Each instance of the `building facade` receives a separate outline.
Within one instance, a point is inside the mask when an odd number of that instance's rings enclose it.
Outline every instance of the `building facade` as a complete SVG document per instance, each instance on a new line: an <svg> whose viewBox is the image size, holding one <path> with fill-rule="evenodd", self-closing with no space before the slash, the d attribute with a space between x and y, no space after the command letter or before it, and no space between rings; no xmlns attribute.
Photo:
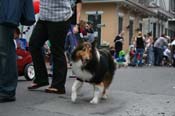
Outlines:
<svg viewBox="0 0 175 116"><path fill-rule="evenodd" d="M170 29L171 29L169 34L170 34L171 37L175 36L175 17L173 17L173 18L168 20L168 24ZM169 9L169 10L171 14L175 15L175 0L170 0Z"/></svg>
<svg viewBox="0 0 175 116"><path fill-rule="evenodd" d="M155 39L156 38L160 36L160 35L165 34L171 37L175 36L173 35L175 34L173 24L172 26L169 22L170 19L171 21L174 17L174 15L171 11L171 4L172 0L166 0L166 3L165 0L150 0L145 4L141 1L143 0L139 0L138 2L143 5L147 7L156 13L156 16L152 17L150 17L143 19L144 21L144 33L151 32L152 32L152 33Z"/></svg>
<svg viewBox="0 0 175 116"><path fill-rule="evenodd" d="M132 44L133 37L135 36L137 31L140 30L144 33L150 32L155 33L155 37L161 34L159 33L161 32L165 32L168 27L168 21L172 16L160 8L155 10L155 8L149 6L155 3L155 1L153 0L146 0L148 1L142 0L83 0L83 2L82 19L87 21L88 20L93 21L95 25L97 25L96 31L98 32L99 44L108 43L112 46L114 43L113 41L116 35L120 33L123 29L125 31L124 40L124 49L127 50L129 45ZM156 23L159 22L159 25L154 23Z"/></svg>

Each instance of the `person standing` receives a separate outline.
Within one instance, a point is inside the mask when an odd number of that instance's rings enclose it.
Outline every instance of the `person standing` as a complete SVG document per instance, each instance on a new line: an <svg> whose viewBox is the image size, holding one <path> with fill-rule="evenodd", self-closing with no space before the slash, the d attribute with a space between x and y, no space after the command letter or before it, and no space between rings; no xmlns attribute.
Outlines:
<svg viewBox="0 0 175 116"><path fill-rule="evenodd" d="M82 0L71 0L71 5L73 12L73 14L71 18L70 17L71 24L69 28L69 31L67 35L65 46L66 51L68 68L71 68L71 55L73 51L80 41L80 36L78 35L80 32L80 20L81 16L82 4ZM72 78L76 78L77 77L73 74L68 77Z"/></svg>
<svg viewBox="0 0 175 116"><path fill-rule="evenodd" d="M66 58L64 52L65 39L69 28L70 22L69 20L72 15L71 3L70 0L40 0L40 7L39 18L33 31L29 42L29 50L31 53L34 65L34 68L36 76L32 84L27 88L30 90L36 89L40 87L49 85L48 75L43 55L42 50L44 44L48 39L50 42L51 46L50 50L51 50L52 59L53 63L53 78L51 84L45 91L46 92L50 93L65 94L65 85L67 73L67 65Z"/></svg>
<svg viewBox="0 0 175 116"><path fill-rule="evenodd" d="M160 36L155 42L154 45L154 51L155 61L154 59L155 63L154 61L155 66L161 66L161 64L163 56L163 50L165 46L168 46L168 42L164 34L162 36L161 34L161 38Z"/></svg>
<svg viewBox="0 0 175 116"><path fill-rule="evenodd" d="M172 66L175 67L175 37L174 35L173 40L171 43L171 50L172 62Z"/></svg>
<svg viewBox="0 0 175 116"><path fill-rule="evenodd" d="M119 57L119 53L123 48L123 40L124 42L123 34L124 36L124 31L123 31L118 35L116 36L114 40L115 46L115 58L118 58Z"/></svg>
<svg viewBox="0 0 175 116"><path fill-rule="evenodd" d="M154 43L153 38L151 33L148 33L145 41L146 45L145 50L147 53L147 62L148 66L150 66L154 65L154 56L153 43L153 41Z"/></svg>
<svg viewBox="0 0 175 116"><path fill-rule="evenodd" d="M142 62L144 50L145 48L145 44L144 46L145 42L145 41L142 35L142 33L143 32L139 31L137 37L135 39L134 45L136 49L135 56L134 54L134 59L133 66L138 65L138 66L142 66L144 64ZM139 55L139 59L138 57Z"/></svg>
<svg viewBox="0 0 175 116"><path fill-rule="evenodd" d="M15 30L19 24L20 23L23 25L27 25L27 26L31 25L35 22L33 5L32 0L22 0L24 1L18 0L0 0L0 103L7 102L11 102L16 100L16 91L18 76L17 72L16 55L14 40L13 35Z"/></svg>
<svg viewBox="0 0 175 116"><path fill-rule="evenodd" d="M79 43L79 39L78 34L79 33L80 21L82 6L82 0L71 0L71 5L73 12L73 14L70 19L71 22L69 23L71 23L69 29L69 31L67 35L65 44L66 54L68 59L68 63L70 63L67 65L71 65L71 54L72 52L78 44Z"/></svg>

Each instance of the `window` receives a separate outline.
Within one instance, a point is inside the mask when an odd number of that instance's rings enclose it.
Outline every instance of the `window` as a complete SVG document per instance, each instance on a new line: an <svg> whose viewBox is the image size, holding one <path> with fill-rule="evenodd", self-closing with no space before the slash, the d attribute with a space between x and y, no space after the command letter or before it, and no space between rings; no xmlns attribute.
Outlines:
<svg viewBox="0 0 175 116"><path fill-rule="evenodd" d="M101 24L101 16L99 13L98 15L94 14L88 14L88 21L90 21L95 25L93 26L95 33L96 31L98 35L97 36L98 40L97 38L97 46L99 46L101 42L101 28L97 28L99 27L96 25Z"/></svg>
<svg viewBox="0 0 175 116"><path fill-rule="evenodd" d="M142 23L139 23L139 30L142 31Z"/></svg>
<svg viewBox="0 0 175 116"><path fill-rule="evenodd" d="M169 29L165 28L165 35L168 35L168 30Z"/></svg>
<svg viewBox="0 0 175 116"><path fill-rule="evenodd" d="M161 28L161 35L164 34L164 25L162 23Z"/></svg>
<svg viewBox="0 0 175 116"><path fill-rule="evenodd" d="M118 33L120 33L122 31L123 27L123 17L119 16L118 21Z"/></svg>
<svg viewBox="0 0 175 116"><path fill-rule="evenodd" d="M132 43L133 31L133 22L134 24L133 20L130 20L129 23L129 45L133 44Z"/></svg>
<svg viewBox="0 0 175 116"><path fill-rule="evenodd" d="M175 1L173 0L170 1L171 8L170 6L171 10L171 11L175 12Z"/></svg>
<svg viewBox="0 0 175 116"><path fill-rule="evenodd" d="M156 38L156 30L157 32L156 28L157 24L155 23L153 23L153 37Z"/></svg>

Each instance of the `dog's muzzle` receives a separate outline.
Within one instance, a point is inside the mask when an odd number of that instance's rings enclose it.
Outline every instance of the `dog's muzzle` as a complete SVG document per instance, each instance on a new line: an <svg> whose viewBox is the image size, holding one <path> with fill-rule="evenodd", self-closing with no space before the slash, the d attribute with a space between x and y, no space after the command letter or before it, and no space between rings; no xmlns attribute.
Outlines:
<svg viewBox="0 0 175 116"><path fill-rule="evenodd" d="M82 63L84 66L87 65L87 64L90 60L86 58L85 59L81 58Z"/></svg>

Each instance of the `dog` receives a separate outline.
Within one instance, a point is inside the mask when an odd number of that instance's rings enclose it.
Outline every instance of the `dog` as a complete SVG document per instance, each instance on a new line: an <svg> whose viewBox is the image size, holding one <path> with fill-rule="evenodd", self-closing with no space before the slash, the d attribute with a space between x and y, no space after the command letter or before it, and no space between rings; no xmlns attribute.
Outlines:
<svg viewBox="0 0 175 116"><path fill-rule="evenodd" d="M92 104L98 104L101 98L102 98L106 99L107 97L106 90L110 85L113 79L114 73L115 73L116 65L113 60L112 56L108 50L104 49L97 49L94 41L92 44L88 42L83 42L76 47L72 54L72 70L73 72L77 77L73 84L72 89L71 98L72 102L75 102L77 98L77 93L80 89L85 81L93 85L94 89L94 94L93 99L89 102Z"/></svg>

